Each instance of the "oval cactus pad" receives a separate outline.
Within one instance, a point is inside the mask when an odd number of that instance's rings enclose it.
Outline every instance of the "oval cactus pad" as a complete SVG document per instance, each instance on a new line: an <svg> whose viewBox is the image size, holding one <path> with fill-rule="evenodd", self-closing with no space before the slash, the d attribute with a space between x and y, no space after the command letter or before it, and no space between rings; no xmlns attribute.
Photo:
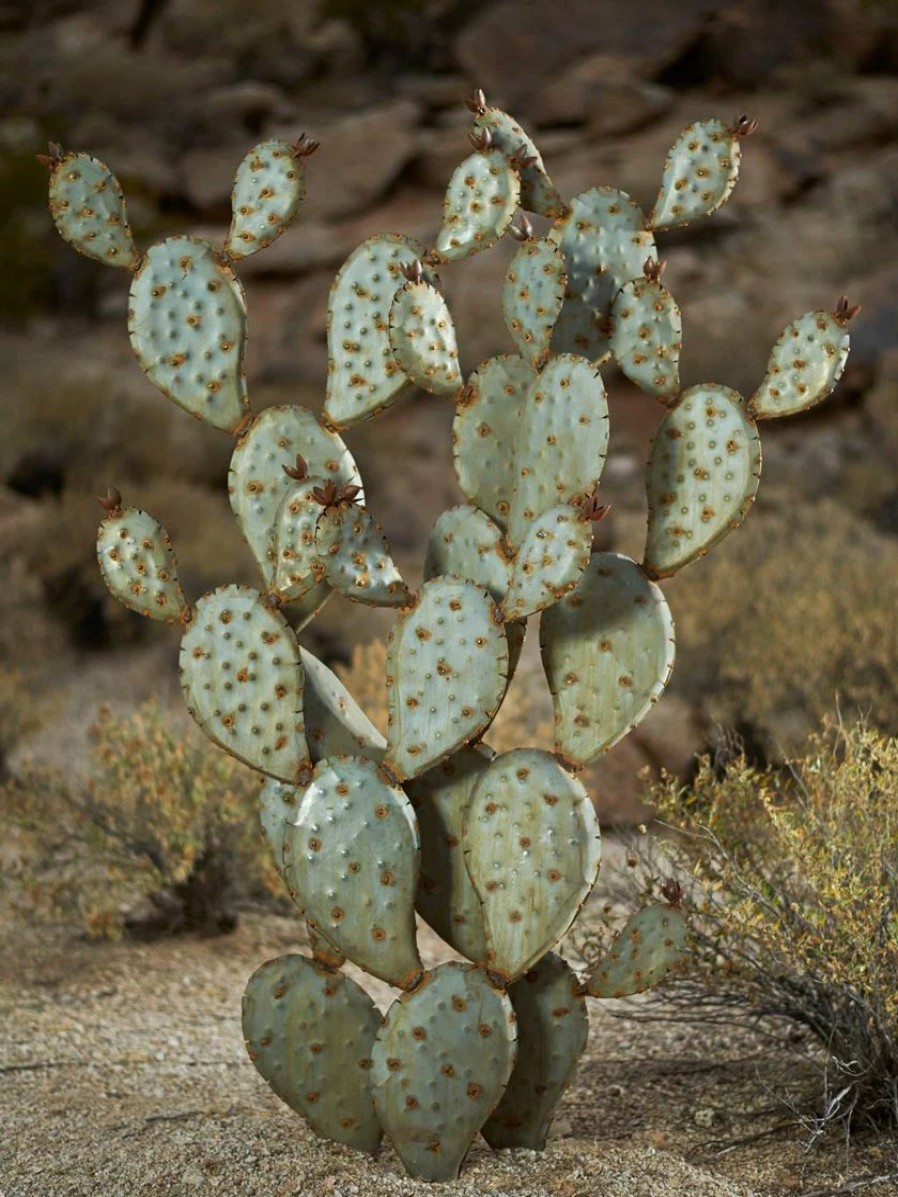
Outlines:
<svg viewBox="0 0 898 1197"><path fill-rule="evenodd" d="M232 220L225 249L232 258L241 258L252 254L272 243L291 224L305 195L304 169L293 145L280 139L272 139L261 143L249 151L238 167L232 191Z"/></svg>
<svg viewBox="0 0 898 1197"><path fill-rule="evenodd" d="M396 1151L412 1175L431 1181L454 1180L474 1137L500 1099L513 1068L516 1048L516 1028L513 1008L507 996L492 986L483 971L452 961L427 972L415 991L402 995L390 1008L373 1048L372 1088L375 1110Z"/></svg>
<svg viewBox="0 0 898 1197"><path fill-rule="evenodd" d="M301 799L294 820L283 827L285 872L296 904L305 912L309 924L362 969L398 987L410 986L422 972L415 939L414 903L419 861L419 836L414 812L405 794L382 775L376 763L361 757L332 757L319 761Z"/></svg>
<svg viewBox="0 0 898 1197"><path fill-rule="evenodd" d="M421 840L421 869L416 900L417 910L433 929L457 951L476 964L486 960L486 939L480 900L472 885L465 866L462 840L464 821L475 784L494 756L482 745L462 749L438 765L406 783L406 791L417 815Z"/></svg>
<svg viewBox="0 0 898 1197"><path fill-rule="evenodd" d="M530 970L509 987L508 994L515 1012L518 1031L518 1051L516 1064L501 1101L482 1129L483 1136L492 1148L526 1148L540 1151L545 1147L553 1115L565 1090L572 1079L588 1038L588 1014L585 999L580 995L578 977L560 956L549 952Z"/></svg>
<svg viewBox="0 0 898 1197"><path fill-rule="evenodd" d="M590 558L593 533L591 524L575 507L562 505L545 511L528 527L513 563L511 583L501 609L504 621L516 621L552 605L575 587Z"/></svg>
<svg viewBox="0 0 898 1197"><path fill-rule="evenodd" d="M174 552L167 532L151 515L132 507L106 517L99 526L97 545L98 560L105 583L110 591L122 604L141 614L163 622L178 622L188 613L188 605L178 577Z"/></svg>
<svg viewBox="0 0 898 1197"><path fill-rule="evenodd" d="M455 328L445 300L433 286L423 280L418 282L408 281L396 294L390 309L390 342L395 358L403 372L414 384L431 393L445 394L454 393L461 384Z"/></svg>
<svg viewBox="0 0 898 1197"><path fill-rule="evenodd" d="M555 706L556 752L574 767L583 767L622 738L645 716L663 692L673 668L675 651L674 624L663 592L631 559L614 553L594 553L576 589L542 615L540 629L541 656Z"/></svg>
<svg viewBox="0 0 898 1197"><path fill-rule="evenodd" d="M472 581L485 588L496 602L501 602L510 583L511 567L501 530L484 512L470 505L460 505L446 510L438 518L430 535L424 567L424 575L427 580L437 576L448 576Z"/></svg>
<svg viewBox="0 0 898 1197"><path fill-rule="evenodd" d="M315 529L321 513L321 505L312 494L323 485L323 479L316 477L308 477L294 482L285 492L278 507L274 523L270 529L263 570L271 575L272 589L283 599L289 601L301 598L320 582L324 570L319 561L315 540Z"/></svg>
<svg viewBox="0 0 898 1197"><path fill-rule="evenodd" d="M503 291L503 311L507 327L520 353L536 367L541 366L548 354L554 327L562 308L566 283L563 255L555 244L547 240L530 239L523 243L513 259L506 274Z"/></svg>
<svg viewBox="0 0 898 1197"><path fill-rule="evenodd" d="M518 355L504 354L487 360L474 371L459 395L453 427L453 438L456 475L461 489L470 502L484 511L504 528L508 518L515 479L514 459L508 447L513 444L525 397L535 375L530 363Z"/></svg>
<svg viewBox="0 0 898 1197"><path fill-rule="evenodd" d="M471 799L464 834L465 859L472 882L481 899L487 931L490 967L511 981L532 967L567 931L595 883L600 865L600 829L590 800L581 783L563 769L554 756L536 749L517 749L497 757L479 779Z"/></svg>
<svg viewBox="0 0 898 1197"><path fill-rule="evenodd" d="M310 476L340 485L362 485L354 460L339 435L323 427L311 411L297 406L275 406L267 409L258 415L238 442L232 455L229 476L229 496L232 509L256 560L267 586L274 585L278 567L276 552L272 545L272 529L277 527L282 504L287 494L295 494L296 482L285 471L300 455L304 458Z"/></svg>
<svg viewBox="0 0 898 1197"><path fill-rule="evenodd" d="M821 311L807 313L786 327L774 345L764 380L747 405L748 412L756 419L790 415L807 409L826 397L841 377L848 356L850 339L845 323L832 313Z"/></svg>
<svg viewBox="0 0 898 1197"><path fill-rule="evenodd" d="M509 227L517 208L520 192L520 180L499 149L470 155L456 168L449 183L443 207L443 218L436 242L436 252L443 261L457 260L489 248L497 242Z"/></svg>
<svg viewBox="0 0 898 1197"><path fill-rule="evenodd" d="M653 442L648 469L648 529L644 568L654 578L667 577L706 552L742 521L755 498L760 478L761 448L757 428L745 413L741 396L725 386L706 384L687 390L664 418Z"/></svg>
<svg viewBox="0 0 898 1197"><path fill-rule="evenodd" d="M371 417L395 402L409 385L391 350L389 335L389 312L395 294L404 282L402 269L424 258L426 248L413 238L389 234L371 237L357 247L342 266L331 287L328 308L328 378L324 412L334 427L345 428Z"/></svg>
<svg viewBox="0 0 898 1197"><path fill-rule="evenodd" d="M472 582L439 577L423 584L413 608L400 614L388 641L387 674L389 725L387 762L400 778L412 778L479 736L491 722L504 696L508 664L508 643L495 605L485 590Z"/></svg>
<svg viewBox="0 0 898 1197"><path fill-rule="evenodd" d="M569 352L579 354L598 364L610 356L607 322L613 298L622 285L642 275L645 258L654 255L654 238L646 228L644 213L625 192L601 186L574 197L568 212L558 220L547 236L563 252L567 282L564 304L554 330L551 349L557 353Z"/></svg>
<svg viewBox="0 0 898 1197"><path fill-rule="evenodd" d="M610 346L616 361L625 375L641 389L662 399L672 398L679 393L679 362L682 339L682 328L680 311L670 292L658 281L640 277L624 285L612 302Z"/></svg>
<svg viewBox="0 0 898 1197"><path fill-rule="evenodd" d="M260 593L248 587L228 584L201 597L181 642L180 661L181 684L189 711L208 737L246 764L270 776L291 783L308 767L308 751L304 736L302 699L303 677L296 637L283 616L266 605Z"/></svg>
<svg viewBox="0 0 898 1197"><path fill-rule="evenodd" d="M508 161L514 164L520 179L520 204L525 210L549 217L554 217L564 210L564 202L549 177L538 149L532 140L512 117L498 108L491 107L476 116L474 124L478 131L488 131L494 147L503 153Z"/></svg>
<svg viewBox="0 0 898 1197"><path fill-rule="evenodd" d="M219 429L234 433L246 418L248 410L243 364L246 339L246 311L242 289L235 275L208 243L181 235L151 246L133 276L129 301L128 324L132 349L149 380L173 401L194 416Z"/></svg>
<svg viewBox="0 0 898 1197"><path fill-rule="evenodd" d="M133 269L138 259L138 254L128 222L122 189L116 177L104 163L86 154L74 153L65 155L53 164L50 180L49 207L57 229L63 238L84 255L109 265Z"/></svg>
<svg viewBox="0 0 898 1197"><path fill-rule="evenodd" d="M347 1144L360 1151L375 1152L381 1137L381 1129L372 1105L370 1081L372 1048L383 1019L369 995L353 979L328 970L299 955L286 955L264 963L250 978L243 997L242 1021L243 1033L250 1059L277 1096L304 1118L318 1135Z"/></svg>
<svg viewBox="0 0 898 1197"><path fill-rule="evenodd" d="M508 536L513 545L520 546L532 522L551 509L593 490L601 477L607 449L609 421L606 395L602 379L594 365L583 357L565 354L550 359L540 375L535 376L520 410L514 442L515 483L508 522Z"/></svg>
<svg viewBox="0 0 898 1197"><path fill-rule="evenodd" d="M375 606L406 606L411 596L392 558L390 548L381 529L369 512L350 501L321 511L316 527L315 540L318 557L326 579L332 587L351 600Z"/></svg>
<svg viewBox="0 0 898 1197"><path fill-rule="evenodd" d="M607 954L591 972L587 982L588 995L598 998L618 998L642 992L654 986L671 972L686 951L689 931L685 916L681 908L664 903L653 903L631 917L616 937Z"/></svg>
<svg viewBox="0 0 898 1197"><path fill-rule="evenodd" d="M673 227L684 224L698 216L709 215L718 209L730 195L738 177L741 149L738 134L718 120L714 119L694 123L682 132L669 150L664 166L661 187L649 220L649 227L656 229Z"/></svg>

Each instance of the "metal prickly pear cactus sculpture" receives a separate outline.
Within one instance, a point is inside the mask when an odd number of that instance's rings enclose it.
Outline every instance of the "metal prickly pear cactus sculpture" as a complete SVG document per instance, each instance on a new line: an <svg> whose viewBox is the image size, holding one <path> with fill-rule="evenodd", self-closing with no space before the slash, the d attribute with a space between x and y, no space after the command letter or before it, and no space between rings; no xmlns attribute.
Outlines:
<svg viewBox="0 0 898 1197"><path fill-rule="evenodd" d="M662 279L655 235L717 210L734 188L750 119L696 121L673 142L649 216L626 193L603 186L563 200L527 133L478 91L470 100L473 151L452 174L433 246L394 232L370 237L349 256L332 285L328 315L328 378L320 416L294 405L252 413L245 377L246 307L237 268L280 236L301 209L313 140L268 140L252 148L235 170L232 221L224 245L175 235L141 252L129 227L122 188L105 163L50 146L50 208L59 233L81 253L132 273L128 325L134 354L150 381L180 408L234 438L228 489L233 511L258 567L258 588L226 584L192 601L184 592L165 527L110 488L97 540L99 564L110 592L133 611L181 628L181 682L189 711L211 740L259 772L261 827L289 893L306 919L312 955L286 955L261 966L246 984L242 1025L250 1057L271 1088L321 1136L373 1153L385 1133L413 1176L452 1180L478 1131L494 1147L541 1147L588 1036L587 1002L640 992L664 978L688 951L688 926L678 885L668 880L657 903L636 911L589 976L581 978L555 950L596 884L600 860L600 829L579 772L633 729L665 691L674 663L674 622L659 582L704 554L744 518L756 495L762 464L758 422L802 411L830 393L845 366L853 306L806 313L786 326L750 399L716 382L680 387L681 311ZM366 501L360 473L340 434L386 409L415 387L455 407L452 450L461 499L435 522L420 588L410 590ZM608 443L609 410L599 366L609 360L664 407L647 470L648 528L643 561L597 550L592 527L607 511L597 497ZM298 634L335 592L338 598L394 610L384 678L390 726L384 738L339 679L299 643ZM437 274L506 238L520 242L497 299L513 345L464 376L453 319ZM513 677L528 619L538 617L543 666L556 711L553 749L525 745L497 756L483 740ZM470 962L427 964L418 953L416 914ZM341 968L346 959L400 992L385 1014ZM544 237L535 235L527 211L551 223Z"/></svg>

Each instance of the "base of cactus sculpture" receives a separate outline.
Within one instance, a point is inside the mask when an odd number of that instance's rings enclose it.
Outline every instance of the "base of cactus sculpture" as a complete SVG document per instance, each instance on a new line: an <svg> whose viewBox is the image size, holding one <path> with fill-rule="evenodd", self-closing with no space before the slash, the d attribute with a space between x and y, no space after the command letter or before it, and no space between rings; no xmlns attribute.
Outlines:
<svg viewBox="0 0 898 1197"><path fill-rule="evenodd" d="M600 186L567 200L558 194L529 135L478 92L470 99L472 152L453 173L433 246L393 232L370 237L349 256L332 285L328 316L329 367L322 415L287 405L253 415L245 379L246 305L235 267L281 235L301 208L312 141L265 140L236 168L231 229L223 246L177 235L140 252L130 231L121 186L104 162L50 147L50 208L61 235L85 255L132 272L128 323L133 350L149 381L188 413L235 438L228 485L232 509L259 569L257 588L225 584L193 601L181 588L172 544L159 521L109 491L96 549L109 590L131 610L181 629L181 683L190 713L213 741L261 774L261 826L288 892L307 922L312 953L268 960L248 980L242 1029L251 1059L269 1086L321 1136L373 1153L386 1133L411 1174L434 1181L454 1179L477 1132L493 1147L543 1148L555 1110L587 1041L587 1000L623 997L658 983L687 955L688 930L678 886L668 881L657 901L636 912L589 975L581 979L555 951L597 883L600 829L579 772L633 729L664 692L674 664L674 623L659 582L705 554L747 516L762 468L758 421L801 411L827 396L845 367L851 306L807 313L785 328L750 399L714 382L680 389L681 312L665 284L655 236L715 211L733 191L751 119L697 121L672 144L649 216L624 192ZM414 386L456 406L452 450L463 502L441 515L429 539L422 587L409 589L365 500L362 478L341 434L400 400ZM643 561L595 549L592 529L607 511L597 495L608 445L609 415L600 366L608 360L664 407L647 470L648 528ZM390 727L383 737L336 676L299 643L298 635L331 596L396 610L384 676ZM518 240L499 300L513 347L465 375L439 272L507 237ZM553 751L524 745L497 756L484 739L511 683L529 620L538 616L543 665L556 712ZM416 912L466 960L424 969L416 945ZM384 1017L362 987L340 970L347 959L399 991ZM551 222L545 237L536 236L526 211Z"/></svg>

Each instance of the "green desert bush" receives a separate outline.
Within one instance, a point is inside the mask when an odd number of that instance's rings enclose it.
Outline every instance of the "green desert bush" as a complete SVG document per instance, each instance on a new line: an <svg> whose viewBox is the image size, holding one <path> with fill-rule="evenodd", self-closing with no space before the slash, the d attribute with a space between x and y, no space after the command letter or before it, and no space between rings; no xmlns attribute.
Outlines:
<svg viewBox="0 0 898 1197"><path fill-rule="evenodd" d="M85 784L76 786L65 775L29 767L0 789L0 817L17 831L17 852L6 876L7 890L19 913L73 923L92 937L116 936L127 930L143 937L190 930L209 935L233 930L241 900L264 896L276 889L276 874L268 861L258 826L258 782L251 772L214 748L191 726L174 726L154 701L124 719L105 709L92 729L91 772Z"/></svg>
<svg viewBox="0 0 898 1197"><path fill-rule="evenodd" d="M679 659L676 684L692 698L705 704L713 718L759 743L762 757L777 760L797 751L836 703L848 718L861 712L883 731L898 735L898 607L889 597L898 592L898 543L830 500L808 508L789 506L755 513L738 537L729 538L706 562L670 581L670 599L677 623Z"/></svg>
<svg viewBox="0 0 898 1197"><path fill-rule="evenodd" d="M738 753L725 762L705 758L692 785L662 784L652 792L661 819L677 829L668 840L644 835L634 842L627 863L646 887L656 888L660 879L672 877L683 885L691 912L694 947L687 974L672 981L659 995L663 1011L650 998L648 1017L758 1025L765 1018L784 1020L802 1029L818 1046L815 1086L796 1106L816 1134L837 1122L850 1132L872 1125L898 1128L898 742L861 723L851 726L833 722L811 739L802 758L777 771L757 769ZM587 956L598 951L595 934L583 944Z"/></svg>

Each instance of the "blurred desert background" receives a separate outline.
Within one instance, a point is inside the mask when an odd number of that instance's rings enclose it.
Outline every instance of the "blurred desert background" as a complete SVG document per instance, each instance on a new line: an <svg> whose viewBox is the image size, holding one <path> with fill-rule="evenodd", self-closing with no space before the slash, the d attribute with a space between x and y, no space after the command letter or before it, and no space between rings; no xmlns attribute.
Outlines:
<svg viewBox="0 0 898 1197"><path fill-rule="evenodd" d="M382 4L353 0L0 0L0 770L9 778L35 767L59 770L73 787L91 771L91 729L105 704L123 718L152 696L181 728L177 632L124 611L106 592L96 564L97 497L111 484L169 529L189 596L231 580L254 584L254 566L226 501L230 438L191 419L150 386L131 356L126 326L128 275L80 257L59 239L46 208L47 172L34 158L51 140L104 159L121 179L139 246L182 231L221 241L229 224L232 175L248 147L267 136L308 134L322 143L307 165L308 195L293 228L270 248L238 265L249 306L248 385L253 408L296 402L320 411L325 389L327 290L344 257L367 235L399 231L432 241L450 172L469 151L470 116L462 102L475 86L517 117L536 141L555 184L566 198L598 184L622 187L648 211L656 195L666 150L683 127L703 117L756 117L761 129L744 144L740 183L716 215L657 237L667 285L683 310L683 386L716 381L751 395L782 327L808 309L833 308L842 293L860 305L848 367L832 398L811 413L762 425L764 464L759 498L741 530L665 586L678 630L678 660L668 694L642 725L590 771L589 783L605 828L646 819L645 784L664 769L688 781L697 755L735 729L753 761L774 763L799 750L826 714L863 712L883 732L898 732L898 3L848 0L677 0L393 0ZM451 464L451 402L421 393L346 433L375 512L411 585L419 583L427 535L438 513L461 498ZM611 403L611 447L600 495L613 511L600 527L604 546L640 558L645 530L644 464L662 406L604 367ZM510 346L498 302L512 243L443 270L465 371ZM334 598L302 640L376 706L378 648L391 616ZM5 971L39 987L47 976L75 1001L96 1003L98 958L73 930L10 935ZM503 734L545 736L551 712L532 626ZM215 947L214 985L233 951L249 970L277 936L256 908L232 945ZM143 1191L143 1174L117 1190L113 1162L95 1190L16 1171L7 1195ZM245 1194L342 1192L327 1159L307 1188L250 1187L250 1165L237 1172ZM219 1191L214 1169L196 1178L177 1162L167 1193ZM780 1172L767 1185L732 1189L680 1175L679 1192L786 1192ZM163 947L162 976L176 990L193 949ZM215 1000L230 1019L240 986ZM51 1094L64 1124L65 1082ZM381 1192L370 1177L346 1192ZM48 1094L22 1089L19 1101L42 1102ZM245 1099L258 1082L246 1064ZM74 981L60 962L72 951Z"/></svg>

